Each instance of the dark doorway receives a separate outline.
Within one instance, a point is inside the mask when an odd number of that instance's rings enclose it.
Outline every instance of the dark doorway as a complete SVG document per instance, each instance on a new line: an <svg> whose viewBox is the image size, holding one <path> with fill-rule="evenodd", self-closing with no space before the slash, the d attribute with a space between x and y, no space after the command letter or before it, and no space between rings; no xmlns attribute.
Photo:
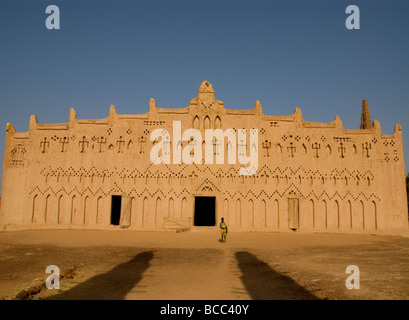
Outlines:
<svg viewBox="0 0 409 320"><path fill-rule="evenodd" d="M195 197L195 203L194 226L216 226L215 209L216 197Z"/></svg>
<svg viewBox="0 0 409 320"><path fill-rule="evenodd" d="M113 195L112 197L111 212L111 224L114 225L119 225L120 220L121 208L121 204L122 196L117 196Z"/></svg>

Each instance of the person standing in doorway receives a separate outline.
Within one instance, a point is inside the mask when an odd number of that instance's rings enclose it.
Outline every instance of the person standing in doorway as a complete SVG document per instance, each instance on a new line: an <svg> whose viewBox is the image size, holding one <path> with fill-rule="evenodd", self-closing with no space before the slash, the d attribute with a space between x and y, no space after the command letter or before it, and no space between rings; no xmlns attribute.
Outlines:
<svg viewBox="0 0 409 320"><path fill-rule="evenodd" d="M226 238L228 230L226 223L225 224L224 219L222 216L220 225L221 233L221 240L219 241L223 242L226 242Z"/></svg>

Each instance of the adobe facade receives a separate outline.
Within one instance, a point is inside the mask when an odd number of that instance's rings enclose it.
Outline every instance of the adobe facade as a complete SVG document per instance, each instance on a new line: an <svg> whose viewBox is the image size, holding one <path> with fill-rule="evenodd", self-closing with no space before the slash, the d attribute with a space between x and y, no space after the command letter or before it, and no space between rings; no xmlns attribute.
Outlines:
<svg viewBox="0 0 409 320"><path fill-rule="evenodd" d="M225 219L230 231L289 231L293 230L346 232L408 229L408 218L401 125L397 124L392 135L383 135L378 121L371 122L367 102L363 100L361 126L358 130L345 130L338 116L331 123L304 122L300 109L296 108L293 114L286 116L265 115L258 100L250 110L237 110L225 108L222 101L217 100L211 84L206 81L201 84L197 97L191 100L187 107L175 109L157 108L154 98L150 100L149 112L137 115L117 114L115 108L111 105L108 118L95 120L77 119L75 109L70 109L68 123L40 124L32 114L28 132L16 132L12 124L8 123L4 159L1 201L0 224L22 226L29 228L85 228L108 229L124 227L137 230L148 230L217 228L221 217ZM151 138L154 129L164 129L174 138L174 122L180 123L182 133L188 129L197 129L204 139L206 129L232 130L236 134L241 129L247 137L246 150L237 136L235 147L228 139L213 141L214 159L224 149L224 163L205 164L206 142L201 141L203 163L153 163L151 157L152 147L161 142ZM257 152L258 162L255 174L240 174L241 163L228 163L228 152L251 154L252 146ZM172 160L177 143L182 153L187 147L192 154L192 138L185 141L167 141L167 147L162 143L161 156L169 152ZM250 143L250 131L257 129L257 145Z"/></svg>

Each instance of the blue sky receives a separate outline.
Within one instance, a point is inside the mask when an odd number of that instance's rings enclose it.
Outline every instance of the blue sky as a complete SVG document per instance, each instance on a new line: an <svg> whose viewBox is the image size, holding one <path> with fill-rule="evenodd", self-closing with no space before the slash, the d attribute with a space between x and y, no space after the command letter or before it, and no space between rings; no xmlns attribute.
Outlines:
<svg viewBox="0 0 409 320"><path fill-rule="evenodd" d="M18 131L28 131L29 116L35 113L40 123L59 123L68 121L69 108L74 106L78 118L107 118L110 104L114 105L118 113L135 114L147 112L150 98L154 96L158 107L185 107L196 94L200 83L206 79L213 84L217 99L222 100L227 108L248 109L253 107L256 100L260 100L266 115L291 115L295 107L299 107L306 121L331 122L337 114L347 129L359 129L362 99L368 100L372 119L379 120L384 134L391 134L397 122L403 127L406 168L408 172L409 145L409 1L295 1L174 0L150 1L100 1L92 0L38 1L0 0L0 160L3 161L6 122L12 123ZM349 30L345 27L346 7L352 3L360 8L360 30ZM49 30L45 27L46 7L53 4L60 8L60 30Z"/></svg>

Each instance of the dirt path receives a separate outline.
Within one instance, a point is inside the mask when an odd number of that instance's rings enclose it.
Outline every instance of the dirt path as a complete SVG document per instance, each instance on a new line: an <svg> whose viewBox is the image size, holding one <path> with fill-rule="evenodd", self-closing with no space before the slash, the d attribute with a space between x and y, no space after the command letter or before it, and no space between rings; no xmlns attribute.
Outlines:
<svg viewBox="0 0 409 320"><path fill-rule="evenodd" d="M14 231L0 232L0 298L13 299L21 290L40 285L49 275L44 272L48 265L56 265L63 271L73 267L76 274L71 278L62 278L60 290L42 290L30 298L35 299L136 299L141 300L196 299L200 300L282 299L409 299L409 241L408 237L351 234L263 233L243 233L229 234L227 243L220 243L218 231L195 231L179 233L169 232L140 232L127 230L107 231L63 230L40 230L36 231ZM360 290L348 290L344 283L349 275L344 271L348 265L357 265L360 271Z"/></svg>

